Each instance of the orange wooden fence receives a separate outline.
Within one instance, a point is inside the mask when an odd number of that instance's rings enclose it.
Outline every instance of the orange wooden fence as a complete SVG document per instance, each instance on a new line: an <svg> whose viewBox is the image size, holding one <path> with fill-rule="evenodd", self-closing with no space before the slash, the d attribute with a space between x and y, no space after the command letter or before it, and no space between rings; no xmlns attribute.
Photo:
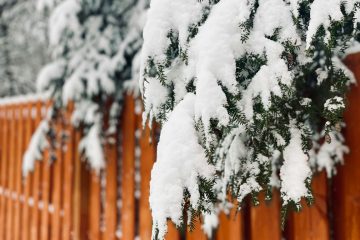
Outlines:
<svg viewBox="0 0 360 240"><path fill-rule="evenodd" d="M43 117L48 104L42 100L22 101L4 104L0 104L0 239L11 240L52 240L88 239L92 240L133 239L147 240L151 238L151 216L148 199L151 168L156 158L156 147L148 141L156 142L154 134L147 128L143 130L141 126L141 116L135 112L136 101L127 95L119 128L121 134L111 136L114 141L106 142L104 148L107 164L106 169L97 174L91 170L78 151L78 146L81 136L69 123L71 109L65 112L62 118L53 123L52 127L56 130L57 144L54 151L45 150L43 161L37 161L34 172L24 178L21 173L22 157L33 133ZM355 240L360 239L360 111L358 105L360 101L360 89L355 85L349 95L349 107L346 114L347 127L345 135L352 152L346 157L346 164L339 168L339 173L332 182L322 172L315 177L312 185L315 197L315 204L310 208L305 206L301 213L292 213L288 216L285 231L280 230L280 209L279 192L274 192L273 202L267 203L261 202L260 206L254 207L247 204L240 213L231 212L229 216L223 214L219 215L220 227L214 232L212 240L279 240L283 238L298 240L320 240L324 239ZM170 224L166 240L207 240L198 221L194 231L179 232ZM355 68L360 65L360 54L347 58L347 63L360 80L360 70Z"/></svg>

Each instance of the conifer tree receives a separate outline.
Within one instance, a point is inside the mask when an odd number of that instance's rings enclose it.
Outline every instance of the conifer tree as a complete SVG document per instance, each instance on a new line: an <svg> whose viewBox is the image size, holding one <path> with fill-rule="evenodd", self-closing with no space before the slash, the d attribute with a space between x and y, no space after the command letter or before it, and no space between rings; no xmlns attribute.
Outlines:
<svg viewBox="0 0 360 240"><path fill-rule="evenodd" d="M181 0L152 0L144 33L140 83L145 107L144 116L149 122L156 121L162 124L157 160L152 172L150 204L153 218L153 239L163 239L166 232L167 219L171 219L176 225L191 224L196 216L214 213L219 206L226 207L228 194L239 202L239 209L245 196L251 196L254 204L258 204L257 196L260 191L265 191L267 199L271 199L271 190L274 185L280 188L284 216L289 207L301 210L300 199L305 198L311 203L313 199L310 187L313 172L325 169L330 177L335 171L334 166L341 161L347 150L340 132L342 125L342 115L346 105L345 95L351 83L355 81L353 74L340 62L346 51L360 39L359 9L360 3L356 1L326 0Z"/></svg>
<svg viewBox="0 0 360 240"><path fill-rule="evenodd" d="M48 28L52 61L42 69L38 77L38 87L39 91L48 93L53 103L46 122L51 122L71 100L74 104L74 109L72 117L73 125L82 126L84 136L80 145L92 168L98 170L104 167L105 159L102 149L102 145L106 136L114 131L118 117L121 111L122 99L126 90L135 90L138 77L136 72L138 55L142 44L142 26L145 19L145 12L148 4L147 0L124 0L120 1L106 0L40 0L39 8L50 13ZM46 139L45 134L51 134L50 124L44 124L34 136L33 143L25 155L23 169L25 174L32 169L34 160L39 157L39 153L45 145L40 143ZM110 112L109 123L104 125L104 117L106 110ZM106 106L110 101L112 106Z"/></svg>

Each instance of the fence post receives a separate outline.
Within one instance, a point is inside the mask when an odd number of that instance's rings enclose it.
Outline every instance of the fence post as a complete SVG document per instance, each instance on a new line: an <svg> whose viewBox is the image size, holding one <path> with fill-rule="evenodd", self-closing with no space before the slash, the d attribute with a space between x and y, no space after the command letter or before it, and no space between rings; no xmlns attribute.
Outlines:
<svg viewBox="0 0 360 240"><path fill-rule="evenodd" d="M219 216L219 226L216 232L217 239L222 240L220 239L235 240L244 240L244 219L243 211L241 211L237 212L237 210L235 206L234 209L233 207L228 215L224 214L226 213L221 212Z"/></svg>
<svg viewBox="0 0 360 240"><path fill-rule="evenodd" d="M74 171L74 166L76 146L74 146L74 128L71 122L71 117L73 110L73 103L70 103L64 115L64 119L65 123L64 124L66 137L65 135L65 142L61 144L62 151L65 151L64 156L64 182L63 187L64 201L63 206L64 213L63 217L62 240L70 240L72 223L71 213L73 209L72 206L72 199Z"/></svg>
<svg viewBox="0 0 360 240"><path fill-rule="evenodd" d="M193 231L190 230L188 226L187 228L186 237L186 240L206 240L208 239L205 233L203 232L200 220L201 219L197 218L194 224L195 225Z"/></svg>
<svg viewBox="0 0 360 240"><path fill-rule="evenodd" d="M8 160L9 144L8 146L9 140L9 121L10 123L9 116L9 111L10 107L8 106L4 106L3 109L3 114L2 137L2 146L1 159L2 157L1 166L1 182L2 192L0 198L0 239L5 239L5 231L6 202L7 200L5 196L5 192L7 191L8 181L8 174L9 174L8 170L9 158Z"/></svg>
<svg viewBox="0 0 360 240"><path fill-rule="evenodd" d="M40 186L42 193L42 201L41 218L40 223L41 221L40 230L40 239L43 240L48 240L49 238L50 223L49 220L50 216L49 211L50 196L51 188L50 184L51 172L51 162L50 158L49 149L45 149L43 155L42 165L42 170L43 174L41 184L40 182ZM51 104L51 102L47 102L45 108L46 106L46 113L49 108Z"/></svg>
<svg viewBox="0 0 360 240"><path fill-rule="evenodd" d="M0 215L4 215L3 214L1 211L1 201L4 189L3 187L2 178L4 173L3 166L3 162L6 160L3 158L4 146L6 141L3 141L6 139L3 139L4 135L4 128L6 120L5 119L5 107L4 105L0 105ZM0 237L1 235L1 230L0 232ZM1 216L0 218L1 220Z"/></svg>
<svg viewBox="0 0 360 240"><path fill-rule="evenodd" d="M180 238L180 233L178 229L176 227L172 222L168 221L167 228L168 226L168 231L165 236L165 239L168 240L179 240Z"/></svg>
<svg viewBox="0 0 360 240"><path fill-rule="evenodd" d="M106 197L105 202L105 240L112 240L116 239L117 221L117 211L118 183L117 179L118 171L118 158L119 136L119 132L114 132L110 136L106 136L106 142L104 147L104 151L106 159L106 164L105 175L106 179L105 196ZM109 127L109 121L110 117L109 115L110 109L108 109L105 117L105 121L104 125L106 131ZM107 107L110 108L111 104ZM119 126L119 124L116 125Z"/></svg>
<svg viewBox="0 0 360 240"><path fill-rule="evenodd" d="M134 239L135 235L135 175L134 177L135 169L135 129L136 125L135 120L135 101L132 95L126 95L125 97L123 114L122 115L122 170L121 175L122 179L121 183L122 195L121 221L122 233L123 233L122 238L125 239Z"/></svg>
<svg viewBox="0 0 360 240"><path fill-rule="evenodd" d="M359 125L360 121L360 110L359 106L360 98L360 87L357 85L352 85L351 90L347 96L348 105L344 117L345 117L346 127L344 131L346 142L350 149L350 153L345 158L344 165L338 168L338 173L335 177L333 190L334 214L334 237L339 240L346 239L360 239L360 186L359 182L360 176L360 166L359 162L360 156L360 129ZM345 60L345 63L354 74L357 79L359 85L360 74L360 54L349 55Z"/></svg>
<svg viewBox="0 0 360 240"><path fill-rule="evenodd" d="M56 158L54 162L52 162L53 170L53 185L52 194L53 192L52 200L53 210L52 214L51 231L51 240L59 240L61 235L62 221L60 214L62 210L63 184L64 163L63 159L62 142L62 133L63 129L62 116L62 112L57 116L54 128L55 128L56 142L55 150Z"/></svg>
<svg viewBox="0 0 360 240"><path fill-rule="evenodd" d="M92 240L97 240L101 238L100 228L101 210L101 181L100 183L101 176L99 172L99 174L94 170L92 170L90 174L90 184L89 215L89 239Z"/></svg>
<svg viewBox="0 0 360 240"><path fill-rule="evenodd" d="M88 226L90 214L89 214L92 210L91 208L89 212L89 174L85 166L85 164L81 159L81 154L78 148L80 142L81 136L80 130L76 130L74 134L74 170L74 178L73 201L73 239L78 240L89 239Z"/></svg>
<svg viewBox="0 0 360 240"><path fill-rule="evenodd" d="M14 223L14 240L19 240L21 231L20 224L21 214L23 213L22 209L24 204L23 199L22 176L22 158L24 151L24 105L25 104L21 103L18 108L18 123L16 140L16 175L15 173L16 185L15 187L16 189L15 210Z"/></svg>
<svg viewBox="0 0 360 240"><path fill-rule="evenodd" d="M151 239L152 221L149 203L150 184L151 174L151 170L155 160L156 156L156 146L155 139L148 125L144 128L146 129L142 129L141 123L142 121L141 116L138 116L138 129L141 129L140 144L141 151L140 162L140 173L141 177L140 182L140 191L141 189L139 204L139 219L140 239L143 240L147 239Z"/></svg>
<svg viewBox="0 0 360 240"><path fill-rule="evenodd" d="M274 240L280 240L281 238L280 210L280 200L278 191L274 190L272 199L269 203L265 201L265 193L263 192L259 194L260 205L256 206L251 206L249 210L250 214L250 222L249 231L251 239L255 240L260 239L266 239L270 238Z"/></svg>
<svg viewBox="0 0 360 240"><path fill-rule="evenodd" d="M24 196L24 213L22 217L22 240L28 240L29 238L30 230L29 224L30 226L30 212L29 199L31 195L32 186L33 178L33 174L29 173L24 180L25 185ZM33 134L33 126L32 109L33 103L29 101L26 106L27 111L26 112L25 135L25 140L26 146L28 146L30 142L32 134Z"/></svg>
<svg viewBox="0 0 360 240"><path fill-rule="evenodd" d="M32 212L32 216L30 222L31 225L30 230L30 234L31 240L38 240L39 238L40 213L39 209L40 191L41 178L42 176L41 161L35 161L35 166L33 176L34 174L33 181L33 197L31 202ZM42 119L42 101L38 100L35 104L36 111L35 124L36 128L40 126L39 125Z"/></svg>
<svg viewBox="0 0 360 240"><path fill-rule="evenodd" d="M288 230L286 231L287 239L300 240L304 239L313 240L321 239L325 240L330 238L328 215L327 208L327 180L325 172L321 172L316 176L314 176L312 184L312 189L315 200L314 204L311 206L306 205L305 201L302 201L303 205L302 209L299 213L293 212L290 213L288 225Z"/></svg>
<svg viewBox="0 0 360 240"><path fill-rule="evenodd" d="M106 194L105 207L105 229L106 227L105 238L107 240L113 240L116 238L117 218L117 146L108 142L105 146L105 152L107 160L106 171L106 190L105 196Z"/></svg>
<svg viewBox="0 0 360 240"><path fill-rule="evenodd" d="M17 105L13 104L11 108L10 117L10 135L9 142L10 140L9 151L10 151L9 158L9 183L7 201L8 203L6 208L7 212L6 221L6 239L12 239L13 237L13 230L14 224L13 219L14 211L14 202L13 198L15 190L15 180L16 166L15 161L16 163L15 152L16 140L15 133L17 120L16 122L15 118L16 120L16 115Z"/></svg>

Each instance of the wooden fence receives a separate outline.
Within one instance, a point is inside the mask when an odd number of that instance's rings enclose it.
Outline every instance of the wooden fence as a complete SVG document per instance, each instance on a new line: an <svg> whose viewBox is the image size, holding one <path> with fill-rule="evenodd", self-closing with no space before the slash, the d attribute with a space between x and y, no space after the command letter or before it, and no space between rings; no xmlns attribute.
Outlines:
<svg viewBox="0 0 360 240"><path fill-rule="evenodd" d="M43 100L21 101L0 105L0 239L11 240L62 240L75 239L106 240L118 239L129 240L137 239L146 240L151 239L151 216L148 204L150 172L157 153L154 144L149 144L149 139L154 139L149 130L141 128L141 117L135 111L135 100L127 95L119 129L121 137L117 134L113 136L115 140L104 144L107 165L101 173L92 172L77 150L81 134L69 124L70 110L66 113L62 121L57 121L52 127L56 129L56 137L58 141L55 152L45 151L43 160L36 163L34 172L23 178L21 170L23 154L35 129L45 115L47 104ZM360 239L360 110L360 89L355 85L349 95L349 107L345 116L347 125L345 135L352 152L346 157L346 164L339 168L338 174L333 181L327 179L324 173L317 174L312 185L315 196L315 204L310 208L305 206L301 213L291 213L287 221L285 231L280 230L280 204L278 192L274 192L274 199L265 205L263 200L258 208L248 205L237 215L233 210L229 216L220 214L220 226L214 234L213 239L220 240L278 240L282 238L300 240L324 240L322 239L356 240ZM207 240L198 222L194 231L178 231L170 224L166 240ZM348 58L346 62L360 80L360 55L353 55ZM55 156L57 161L51 161Z"/></svg>

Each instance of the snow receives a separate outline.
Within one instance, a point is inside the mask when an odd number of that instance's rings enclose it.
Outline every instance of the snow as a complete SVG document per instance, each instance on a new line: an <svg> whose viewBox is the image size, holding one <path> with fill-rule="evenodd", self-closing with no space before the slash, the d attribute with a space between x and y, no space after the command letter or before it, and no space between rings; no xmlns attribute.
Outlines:
<svg viewBox="0 0 360 240"><path fill-rule="evenodd" d="M35 161L37 160L41 160L43 157L43 153L44 149L48 146L48 142L46 138L47 132L49 128L49 126L47 120L43 120L38 127L32 137L28 147L23 157L22 170L24 176L27 176L28 173L34 171L35 165Z"/></svg>
<svg viewBox="0 0 360 240"><path fill-rule="evenodd" d="M214 169L207 161L204 150L198 142L198 137L194 127L194 106L195 96L189 92L179 104L176 110L171 113L167 122L164 124L157 150L158 156L153 168L151 175L150 192L150 206L152 210L153 222L153 226L159 228L159 238L162 239L166 233L167 225L167 218L169 218L178 226L181 224L183 211L182 211L184 192L185 188L189 191L190 197L190 204L195 210L200 200L198 185L198 177L203 177L207 179L211 179L214 173Z"/></svg>
<svg viewBox="0 0 360 240"><path fill-rule="evenodd" d="M173 81L176 90L175 94L177 103L186 92L180 93L183 85L183 81L187 82L195 77L196 93L195 111L197 120L201 118L206 128L208 128L210 119L219 119L219 125L226 126L229 122L225 107L228 103L218 81L231 93L237 93L237 83L235 77L235 60L247 52L254 52L261 54L266 50L268 64L262 67L245 93L241 104L248 119L252 119L252 100L254 96L260 95L265 106L269 107L269 100L270 94L280 95L278 80L288 86L291 82L292 76L283 60L279 59L284 49L282 45L266 38L267 34L271 36L277 27L281 27L280 38L284 40L289 40L295 43L300 41L295 26L291 22L291 15L286 4L281 0L261 1L254 22L254 28L246 44L238 43L242 33L239 28L239 22L243 22L249 17L250 11L248 4L244 1L228 0L219 2L212 10L206 22L199 28L199 32L193 40L188 50L189 58L188 67L176 62L171 71L166 72L168 81ZM164 51L165 47L168 43L166 38L159 38L159 33L166 36L165 32L173 28L178 29L179 37L179 46L183 46L181 39L183 24L189 24L189 20L185 19L189 15L182 15L181 20L177 21L178 17L174 17L169 20L165 15L172 11L168 8L157 6L157 1L153 1L154 7L150 8L148 21L144 30L144 36L147 40L144 44L142 53L143 67L148 59L144 56L156 56L156 62L163 62L165 58ZM153 109L160 109L168 95L167 89L157 81L147 79L147 83L140 80L144 90L145 108L147 114ZM180 6L185 7L187 3L192 1L182 1ZM191 19L194 23L198 12ZM172 76L184 75L184 79ZM194 4L198 8L200 3Z"/></svg>
<svg viewBox="0 0 360 240"><path fill-rule="evenodd" d="M80 29L80 24L78 20L77 15L81 10L80 1L76 0L64 0L55 8L49 20L49 40L51 45L55 45L59 44L63 35L72 34L81 34Z"/></svg>
<svg viewBox="0 0 360 240"><path fill-rule="evenodd" d="M62 78L64 74L65 69L65 62L62 60L58 61L56 61L47 65L41 69L40 73L38 74L37 81L37 85L38 91L48 90L53 91L53 89L49 89L51 86L51 81L54 81Z"/></svg>
<svg viewBox="0 0 360 240"><path fill-rule="evenodd" d="M287 70L287 67L283 60L279 60L278 62L268 66L262 66L258 73L254 77L248 88L244 93L243 99L241 101L243 110L246 116L250 120L253 116L253 98L259 95L265 108L265 109L269 109L271 103L270 98L271 94L278 96L282 95L278 82L279 78L281 83L285 83L288 86L292 79L290 74Z"/></svg>
<svg viewBox="0 0 360 240"><path fill-rule="evenodd" d="M329 178L335 174L336 174L336 170L335 165L344 163L344 155L349 153L349 149L348 147L344 145L344 139L341 133L331 132L329 133L331 140L330 144L326 142L321 145L316 155L317 160L316 158L317 170L320 171L324 169L325 169L326 173Z"/></svg>
<svg viewBox="0 0 360 240"><path fill-rule="evenodd" d="M204 7L208 5L207 1L188 0L178 1L172 1L152 0L150 6L147 21L145 25L143 35L148 40L143 44L141 56L141 66L145 66L148 60L148 56L156 56L156 62L161 63L166 60L166 56L164 53L169 42L168 38L162 37L167 35L170 30L174 29L179 38L179 45L183 50L187 49L188 28L191 24L195 24L201 20ZM165 102L168 95L168 92L166 88L156 81L151 81L151 79L144 81L144 68L140 67L140 85L143 96L143 98L149 99L145 103L146 112L144 116L150 115L150 121L154 116L150 112L151 109L161 109L162 104ZM177 92L176 97L177 103L181 100L186 92L184 89L185 85L183 80L190 81L193 74L188 70L192 67L186 68L181 62L177 62L177 67L172 71L167 73L168 82L173 82L176 89L181 89ZM188 76L184 79L177 77L182 74ZM144 88L148 89L145 93L142 89ZM158 96L155 98L151 96Z"/></svg>
<svg viewBox="0 0 360 240"><path fill-rule="evenodd" d="M360 43L358 42L354 42L350 47L346 49L344 56L345 58L348 55L355 54L359 52L360 52ZM360 11L358 11L359 12L360 14Z"/></svg>
<svg viewBox="0 0 360 240"><path fill-rule="evenodd" d="M91 164L91 167L99 173L99 171L105 167L105 159L101 139L101 125L99 122L95 122L90 128L88 134L83 137L80 143L79 147L82 152L83 150L85 154L88 158L88 160Z"/></svg>
<svg viewBox="0 0 360 240"><path fill-rule="evenodd" d="M207 21L200 29L198 34L192 42L192 46L189 51L190 63L195 62L196 75L196 94L195 111L196 119L202 119L205 129L209 129L210 119L218 119L221 126L225 126L229 124L229 117L225 108L227 102L226 97L218 83L219 80L231 93L236 93L236 87L237 83L235 77L235 49L241 36L238 30L238 24L246 19L250 13L246 5L245 1L221 1L209 16ZM224 66L219 68L220 64ZM208 71L210 69L213 71Z"/></svg>
<svg viewBox="0 0 360 240"><path fill-rule="evenodd" d="M219 224L219 222L218 213L214 212L216 213L211 212L213 213L207 214L206 213L203 219L202 229L207 236L211 239L211 238L213 234L213 230L217 228Z"/></svg>
<svg viewBox="0 0 360 240"><path fill-rule="evenodd" d="M148 20L145 25L143 35L148 41L144 42L142 56L161 55L160 59L165 60L164 48L168 43L168 39L158 36L167 36L169 29L177 29L179 35L180 45L185 46L188 33L188 28L190 24L197 22L202 18L202 5L206 5L206 1L203 2L195 0L169 1L157 0L152 0L150 4L150 9L148 13Z"/></svg>
<svg viewBox="0 0 360 240"><path fill-rule="evenodd" d="M353 84L357 84L357 81L353 72L351 72L351 70L345 66L345 65L339 58L334 56L332 59L333 62L336 69L342 70L347 77L349 78L348 85Z"/></svg>
<svg viewBox="0 0 360 240"><path fill-rule="evenodd" d="M306 48L310 48L312 39L321 25L324 27L326 32L325 41L328 41L330 37L330 33L328 29L332 21L339 21L344 17L340 10L339 5L345 1L339 0L315 0L311 6L311 14L310 12L311 17L306 35ZM356 1L350 0L352 1L346 1L346 9L349 13L353 8Z"/></svg>
<svg viewBox="0 0 360 240"><path fill-rule="evenodd" d="M328 70L323 70L319 68L319 69L316 70L317 76L318 74L317 80L318 80L317 84L320 85L324 80L328 78Z"/></svg>
<svg viewBox="0 0 360 240"><path fill-rule="evenodd" d="M284 207L291 201L296 203L300 202L301 198L310 195L306 186L306 181L311 177L312 173L309 165L308 156L304 152L301 147L301 133L297 128L293 127L291 130L291 139L289 144L285 148L283 153L284 157L284 162L280 170L281 185L280 189Z"/></svg>
<svg viewBox="0 0 360 240"><path fill-rule="evenodd" d="M31 102L42 101L46 101L44 100L48 99L48 94L44 93L38 93L40 94L35 94L21 95L12 97L0 98L0 106L3 106L17 104L22 104Z"/></svg>
<svg viewBox="0 0 360 240"><path fill-rule="evenodd" d="M341 132L334 131L327 133L332 141L330 142L324 141L325 131L320 132L322 133L314 136L313 147L309 153L310 160L310 164L313 169L319 171L325 170L329 179L337 173L336 166L338 164L344 164L344 156L350 152L350 150L345 144L345 139ZM344 124L340 127L345 127Z"/></svg>
<svg viewBox="0 0 360 240"><path fill-rule="evenodd" d="M344 99L341 97L337 96L327 100L324 105L325 110L331 112L343 109L345 109Z"/></svg>
<svg viewBox="0 0 360 240"><path fill-rule="evenodd" d="M132 93L136 98L139 94L138 86L140 53L142 42L142 29L145 23L149 0L134 1L128 0L103 2L87 0L83 1L77 0L39 0L38 9L50 15L48 25L49 30L48 36L52 58L52 62L48 63L38 75L37 84L39 91L51 93L52 100L60 107L65 107L71 102L75 104L71 122L76 126L83 124L84 130L84 136L81 142L81 148L93 169L98 171L105 166L105 157L101 146L104 141L108 141L106 133L114 132L121 110L124 93ZM104 124L103 107L104 103L112 99L111 114L108 124ZM103 126L110 126L104 130Z"/></svg>
<svg viewBox="0 0 360 240"><path fill-rule="evenodd" d="M37 6L36 6L38 11L40 12L44 12L49 9L51 9L58 4L59 1L62 1L60 0L37 0Z"/></svg>
<svg viewBox="0 0 360 240"><path fill-rule="evenodd" d="M265 187L280 186L284 206L292 202L298 204L303 197L311 197L309 186L313 171L324 169L333 174L335 164L342 161L346 149L339 133L330 133L336 139L334 143L317 145L310 150L306 148L308 140L320 141L314 137L326 127L312 121L308 114L310 109L325 109L329 116L337 116L345 106L342 89L331 82L331 98L336 91L342 92L336 98L324 99L322 106L303 89L304 81L308 85L306 73L317 77L314 88L320 88L323 82L330 80L334 71L342 70L347 79L346 85L356 82L354 76L340 60L347 45L353 45L354 39L345 38L346 42L339 41L332 51L330 61L325 61L327 48L314 51L312 40L320 26L324 26L326 33L325 44L328 44L331 21L341 21L343 15L340 8L340 0L305 2L297 0L276 0L242 1L232 0L210 1L182 0L152 0L144 30L144 43L142 47L139 84L144 102L144 122L160 121L163 125L159 147L165 155L158 156L159 165L164 165L161 172L155 164L152 186L164 184L178 193L171 199L166 199L160 190L151 192L151 199L162 200L166 210L171 203L175 212L153 208L153 215L162 235L167 217L179 224L184 183L180 181L155 182L154 178L170 178L168 170L177 165L177 172L182 172L186 167L171 163L182 156L171 144L170 132L173 139L184 138L183 127L178 121L184 121L178 112L186 112L184 108L185 102L195 125L186 125L200 143L200 150L212 154L208 159L217 172L214 190L218 203L208 206L211 212L204 228L210 234L219 205L225 202L229 189L236 188L236 200L241 202L247 195L261 191ZM309 4L311 14L309 23L299 18L299 4ZM186 156L191 158L191 151L197 152L198 144L186 146ZM344 10L348 13L354 10L355 1L346 1ZM277 121L284 121L284 129L279 129ZM260 182L265 174L269 182ZM168 157L169 167L162 162ZM194 181L192 188L200 187ZM266 122L268 118L275 122ZM328 119L332 128L332 119ZM266 145L263 150L260 144Z"/></svg>
<svg viewBox="0 0 360 240"><path fill-rule="evenodd" d="M72 117L72 123L77 126L85 124L84 135L79 148L84 152L93 169L99 172L107 164L102 147L107 133L115 133L116 119L120 112L123 93L131 93L137 96L139 86L144 102L143 122L157 120L163 123L158 150L157 159L152 172L150 201L155 229L159 230L159 239L163 238L167 230L167 220L171 219L178 226L182 223L185 203L184 190L189 192L190 207L196 209L203 203L199 191L199 177L215 181L214 189L218 203L204 203L212 211L203 217L205 223L203 228L209 235L217 224L217 215L226 201L232 181L236 180L236 199L239 203L250 194L258 192L269 186L279 186L282 194L283 205L300 202L301 198L312 195L307 186L315 169L325 169L329 175L333 174L335 164L343 161L343 156L347 151L341 134L330 132L329 136L334 140L329 144L316 144L310 151L303 149L305 130L314 130L311 121L299 120L314 103L311 98L300 98L301 94L283 91L282 85L296 92L298 78L302 77L302 67L308 67L314 59L320 57L318 65L314 63L308 70L317 76L317 86L328 80L333 70L342 70L349 79L349 83L355 79L353 75L341 62L337 47L331 59L332 65L326 65L323 51L312 53L312 40L321 25L326 30L325 43L329 42L331 21L341 21L340 0L315 0L310 3L312 16L305 32L297 28L293 17L298 17L299 0L252 0L246 1L232 0L210 1L186 0L152 0L150 10L146 13L147 1L141 0L132 6L132 1L123 1L119 12L109 13L103 9L98 9L100 14L88 14L87 1L73 0L40 0L39 9L50 8L52 12L49 23L49 36L53 61L42 70L38 78L39 91L49 91L60 106L66 106L70 101L74 101L75 107ZM44 121L34 135L31 145L24 158L23 174L33 170L34 161L41 158L41 153L46 141L45 135L48 126ZM344 98L339 96L324 100L324 109L331 114L345 108ZM237 61L250 55L262 57L263 62L255 68L249 64L241 69L241 80L237 75ZM266 129L256 132L256 121L277 114L285 116L270 118L284 120L284 129L278 130L274 123L264 124ZM104 130L102 105L108 98L116 100L111 107L110 127ZM273 109L273 99L287 100L289 96L301 104L284 104L285 113ZM265 167L269 167L269 184L260 180ZM104 22L118 23L115 16L126 22L125 26L114 24L103 26ZM356 1L351 0L346 3L346 11L351 12ZM235 111L245 118L239 123L230 111ZM207 154L214 145L215 151L211 164ZM315 142L319 142L317 128L311 139ZM242 25L248 23L252 21L248 32ZM294 48L294 53L288 53L287 44ZM256 141L264 141L265 151ZM144 44L141 35L145 23ZM187 90L189 83L193 84L194 90ZM251 15L256 1L259 6ZM96 8L96 3L89 0L90 5ZM137 174L135 182L139 183L140 178ZM173 47L176 53L168 54ZM164 75L160 82L159 72ZM204 129L198 130L199 123ZM139 113L139 103L135 110ZM136 148L137 159L140 153ZM149 66L152 60L155 66Z"/></svg>

